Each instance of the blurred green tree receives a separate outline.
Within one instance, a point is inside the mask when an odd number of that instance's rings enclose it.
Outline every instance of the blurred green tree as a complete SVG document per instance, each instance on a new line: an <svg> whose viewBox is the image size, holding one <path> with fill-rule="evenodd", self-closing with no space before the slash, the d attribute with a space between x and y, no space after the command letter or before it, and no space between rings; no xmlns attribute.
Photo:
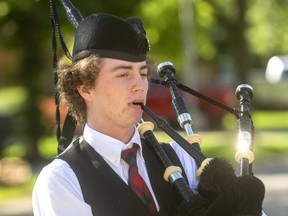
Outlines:
<svg viewBox="0 0 288 216"><path fill-rule="evenodd" d="M250 68L265 68L270 57L277 54L288 54L287 45L288 41L286 21L288 17L287 11L288 7L288 2L284 0L255 0L251 1L245 0L190 0L193 4L191 11L193 14L193 33L192 38L198 54L198 64L203 65L214 74L217 74L227 70L236 82L246 82ZM183 49L181 46L181 40L179 22L179 2L184 0L147 0L141 2L139 10L144 18L152 47L151 53L159 62L168 59L173 62L181 70L183 67ZM210 79L208 74L205 78ZM200 68L199 73L203 73Z"/></svg>

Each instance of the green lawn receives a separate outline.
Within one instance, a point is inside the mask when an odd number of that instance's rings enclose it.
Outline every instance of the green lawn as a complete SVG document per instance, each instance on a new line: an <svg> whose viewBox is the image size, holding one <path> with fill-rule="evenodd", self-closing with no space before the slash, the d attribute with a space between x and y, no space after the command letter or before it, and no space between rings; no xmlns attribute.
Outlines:
<svg viewBox="0 0 288 216"><path fill-rule="evenodd" d="M237 132L225 131L219 131L215 132L199 132L203 140L201 145L201 149L204 154L208 157L224 157L229 159L234 160L234 155L237 150L236 143L237 145ZM288 132L284 131L255 131L254 148L254 153L256 158L263 159L270 156L280 153L288 153L288 142L287 144L288 136ZM171 141L171 138L165 134L161 132L154 132L159 141L167 142ZM181 136L185 137L185 133L181 132Z"/></svg>
<svg viewBox="0 0 288 216"><path fill-rule="evenodd" d="M23 198L24 197L31 196L33 187L36 179L38 177L35 175L33 175L30 180L30 181L22 185L14 186L1 186L0 184L0 202L7 201L15 199Z"/></svg>

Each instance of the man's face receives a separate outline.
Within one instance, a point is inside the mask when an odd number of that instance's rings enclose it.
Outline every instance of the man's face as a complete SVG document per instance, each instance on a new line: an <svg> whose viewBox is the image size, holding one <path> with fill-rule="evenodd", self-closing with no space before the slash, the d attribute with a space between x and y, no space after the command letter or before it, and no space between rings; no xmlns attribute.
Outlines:
<svg viewBox="0 0 288 216"><path fill-rule="evenodd" d="M95 83L95 88L90 90L90 98L87 104L88 112L88 124L94 124L101 127L114 127L112 126L127 128L135 125L141 119L142 113L141 106L133 104L136 103L141 103L145 104L148 87L148 69L145 61L141 62L131 62L107 58L104 58L100 70L98 77Z"/></svg>

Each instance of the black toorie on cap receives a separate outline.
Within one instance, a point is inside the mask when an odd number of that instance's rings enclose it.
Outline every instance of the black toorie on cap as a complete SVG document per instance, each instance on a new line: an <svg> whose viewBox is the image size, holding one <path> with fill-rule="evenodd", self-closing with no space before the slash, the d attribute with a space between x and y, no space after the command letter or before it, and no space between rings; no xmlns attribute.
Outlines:
<svg viewBox="0 0 288 216"><path fill-rule="evenodd" d="M146 61L146 54L149 50L149 43L140 19L136 17L129 18L125 20L112 15L100 13L98 14L93 14L84 19L77 28L74 43L72 60L74 62L89 56L92 54L96 54L102 57L111 58L135 62Z"/></svg>

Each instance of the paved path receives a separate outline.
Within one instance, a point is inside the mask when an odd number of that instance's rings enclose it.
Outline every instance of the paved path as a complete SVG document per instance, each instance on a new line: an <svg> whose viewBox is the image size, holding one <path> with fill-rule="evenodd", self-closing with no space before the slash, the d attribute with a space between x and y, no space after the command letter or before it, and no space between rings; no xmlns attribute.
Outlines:
<svg viewBox="0 0 288 216"><path fill-rule="evenodd" d="M253 170L256 176L261 179L264 183L266 188L266 193L263 205L264 210L267 216L288 216L288 153L286 156L276 157L263 161L255 161L255 164ZM9 202L5 203L0 203L0 216L33 216L32 212L31 197L28 197L23 199Z"/></svg>
<svg viewBox="0 0 288 216"><path fill-rule="evenodd" d="M31 197L26 197L28 198L25 198L13 201L2 203L0 203L0 216L33 216L32 210Z"/></svg>
<svg viewBox="0 0 288 216"><path fill-rule="evenodd" d="M270 158L268 160L261 162L256 162L254 168L255 175L261 179L265 185L266 189L266 194L264 200L263 206L265 213L269 216L288 216L288 153L286 156L282 156L277 158Z"/></svg>

